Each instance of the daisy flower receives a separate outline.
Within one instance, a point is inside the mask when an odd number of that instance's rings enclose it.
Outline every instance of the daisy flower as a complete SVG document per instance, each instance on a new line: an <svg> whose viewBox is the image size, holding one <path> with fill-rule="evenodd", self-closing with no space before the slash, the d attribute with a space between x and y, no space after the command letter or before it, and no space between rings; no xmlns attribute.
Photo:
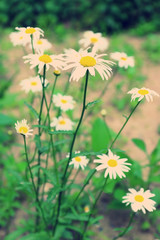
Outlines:
<svg viewBox="0 0 160 240"><path fill-rule="evenodd" d="M61 71L56 69L53 71L53 73L55 76L59 76L61 73Z"/></svg>
<svg viewBox="0 0 160 240"><path fill-rule="evenodd" d="M108 155L105 154L99 155L96 156L101 159L97 160L96 158L94 161L95 163L99 163L102 164L97 167L96 168L97 171L101 170L106 169L104 176L106 178L108 174L111 180L113 178L116 179L117 174L120 178L125 177L126 177L124 173L125 172L127 172L131 169L127 166L132 164L128 163L126 163L127 159L128 158L125 158L119 159L119 156L113 154L109 148L108 153Z"/></svg>
<svg viewBox="0 0 160 240"><path fill-rule="evenodd" d="M128 92L128 94L132 94L131 99L131 101L137 99L135 98L139 98L138 101L140 101L145 97L148 102L151 101L153 101L153 96L158 96L159 98L159 94L154 91L147 88L144 88L144 87L140 89L136 88L134 88Z"/></svg>
<svg viewBox="0 0 160 240"><path fill-rule="evenodd" d="M29 36L29 38L32 34L33 38L34 39L38 39L41 37L39 36L44 36L44 31L42 29L35 27L37 28L30 27L24 28L26 27L16 27L15 29L19 31L22 35L26 37L27 36Z"/></svg>
<svg viewBox="0 0 160 240"><path fill-rule="evenodd" d="M77 156L73 158L72 158L71 162L68 164L71 165L73 164L74 166L74 168L79 169L77 168L81 167L83 171L85 166L86 168L87 163L88 165L89 159L88 160L86 156L85 156ZM74 153L78 154L81 153L79 152L81 151L78 151Z"/></svg>
<svg viewBox="0 0 160 240"><path fill-rule="evenodd" d="M109 64L111 65L115 64L111 61L100 58L103 56L106 56L106 54L97 55L95 52L88 52L87 49L86 50L82 50L78 52L77 53L74 49L74 56L70 57L68 57L68 56L64 54L64 56L66 56L66 67L63 69L66 70L73 68L73 70L71 74L70 80L77 81L84 76L87 70L88 70L91 75L94 76L95 76L95 70L98 72L103 80L105 79L108 80L112 73L112 70L110 66L109 68Z"/></svg>
<svg viewBox="0 0 160 240"><path fill-rule="evenodd" d="M54 103L56 107L60 107L62 111L63 109L63 111L72 110L74 107L75 101L74 101L72 96L64 96L59 93L57 95L53 95L53 103Z"/></svg>
<svg viewBox="0 0 160 240"><path fill-rule="evenodd" d="M23 90L27 93L30 91L35 92L43 91L42 90L42 84L40 79L39 76L35 76L37 77L31 77L27 79L22 80L20 83L21 86ZM45 79L45 85L49 82L47 81L49 80Z"/></svg>
<svg viewBox="0 0 160 240"><path fill-rule="evenodd" d="M90 209L88 205L87 204L84 208L84 212L87 213L91 210Z"/></svg>
<svg viewBox="0 0 160 240"><path fill-rule="evenodd" d="M131 204L131 207L134 212L137 212L139 210L143 210L141 211L145 214L147 209L150 213L151 212L156 209L154 206L157 203L151 199L150 198L155 196L155 194L153 194L148 190L144 191L144 190L142 187L139 191L135 191L137 190L130 188L132 189L129 189L130 192L125 196L122 198L125 200L121 201L127 205Z"/></svg>
<svg viewBox="0 0 160 240"><path fill-rule="evenodd" d="M18 133L27 137L29 136L27 135L34 135L32 133L33 129L30 129L29 124L28 126L27 121L28 120L24 119L20 122L17 121L17 123L15 123L15 127L17 132Z"/></svg>
<svg viewBox="0 0 160 240"><path fill-rule="evenodd" d="M35 39L33 42L33 44L35 51L39 53L40 52L44 52L46 50L50 49L52 46L50 42L46 39L40 38L42 39ZM32 46L30 43L30 47L32 50Z"/></svg>
<svg viewBox="0 0 160 240"><path fill-rule="evenodd" d="M61 70L64 65L64 62L62 56L63 55L54 55L42 54L38 53L40 54L30 54L26 56L25 56L22 58L26 59L24 63L28 63L28 61L31 65L31 69L37 66L39 67L39 73L41 72L45 64L46 66L46 70L47 72L50 66L51 66L55 68L56 70L60 68Z"/></svg>
<svg viewBox="0 0 160 240"><path fill-rule="evenodd" d="M9 36L11 41L14 46L21 45L25 46L29 41L30 43L30 37L29 36L25 36L20 32L12 32Z"/></svg>
<svg viewBox="0 0 160 240"><path fill-rule="evenodd" d="M61 116L57 118L54 117L53 120L50 125L51 127L55 127L56 131L62 130L63 131L69 131L73 129L73 127L74 123L68 118L65 118Z"/></svg>
<svg viewBox="0 0 160 240"><path fill-rule="evenodd" d="M127 54L123 52L113 52L115 53L111 53L110 56L112 59L118 61L118 66L122 68L123 67L127 69L129 67L134 67L135 63L134 62L134 57L132 56L128 57L130 56L127 56Z"/></svg>
<svg viewBox="0 0 160 240"><path fill-rule="evenodd" d="M79 41L79 44L83 45L84 48L89 47L87 46L93 45L93 50L95 51L99 51L97 50L103 51L107 49L109 45L109 42L107 38L102 37L102 34L100 33L95 33L91 31L86 31L83 36L85 37Z"/></svg>

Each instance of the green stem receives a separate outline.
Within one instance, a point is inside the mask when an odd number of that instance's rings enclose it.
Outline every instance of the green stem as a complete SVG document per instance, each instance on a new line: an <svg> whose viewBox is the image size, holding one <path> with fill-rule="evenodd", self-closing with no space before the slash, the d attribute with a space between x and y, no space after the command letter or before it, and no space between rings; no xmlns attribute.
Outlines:
<svg viewBox="0 0 160 240"><path fill-rule="evenodd" d="M96 171L95 169L87 181L83 186L75 199L72 204L72 206L76 206L75 205L79 197L83 191L86 186L87 186L89 182L96 172Z"/></svg>
<svg viewBox="0 0 160 240"><path fill-rule="evenodd" d="M105 86L100 94L96 99L101 99L104 95L108 87L108 86L112 81L117 73L118 68L116 68L114 73L112 77L113 78L111 78L107 81ZM85 116L84 120L86 120L87 117L93 113L92 107L90 110L89 108Z"/></svg>
<svg viewBox="0 0 160 240"><path fill-rule="evenodd" d="M42 97L40 109L39 118L38 124L41 125L41 118L43 106L44 101L45 97L45 79L46 69L46 65L44 65L43 74L42 90ZM40 181L40 167L41 157L41 153L39 149L38 152L38 167L39 165L38 173L37 188L37 192L39 198ZM40 139L41 133L41 129L39 126L38 130L38 134ZM41 146L41 142L40 140L40 144Z"/></svg>
<svg viewBox="0 0 160 240"><path fill-rule="evenodd" d="M128 117L127 117L125 122L118 133L115 138L112 142L109 148L110 149L112 148L118 137L126 125L133 113L136 109L140 103L142 101L139 101L133 109ZM85 187L94 175L96 173L96 169L91 176L89 178L86 184L83 186L78 195L74 201L72 205L73 206L74 206L79 197L83 191ZM108 154L108 151L107 152Z"/></svg>
<svg viewBox="0 0 160 240"><path fill-rule="evenodd" d="M89 224L91 218L93 214L93 213L98 201L102 194L107 182L108 178L108 176L105 180L104 184L95 201L92 208L90 213L89 216L89 217L86 223L85 224L84 230L82 234L82 238L81 236L80 240L84 240L83 239L85 235L85 233Z"/></svg>
<svg viewBox="0 0 160 240"><path fill-rule="evenodd" d="M28 157L27 149L26 140L25 134L24 136L23 134L24 144L26 159L27 163L31 178L32 184L36 198L36 201L40 210L42 217L43 220L47 230L47 223L42 209L41 204L38 197L38 193L36 189L35 182L34 184L34 179L30 165ZM37 207L37 211L38 213L38 209Z"/></svg>
<svg viewBox="0 0 160 240"><path fill-rule="evenodd" d="M50 127L50 115L49 114L52 103L52 99L54 92L57 80L58 76L55 76L55 78L52 90L50 100L49 106L47 107L46 105L47 109L47 115L44 121L43 125L45 125L48 117L49 125ZM42 130L41 134L43 132L43 128Z"/></svg>
<svg viewBox="0 0 160 240"><path fill-rule="evenodd" d="M127 123L136 109L140 103L142 101L139 101L133 109L130 114L126 119L125 123L123 125L114 139L111 144L109 148L110 149L111 149L119 136Z"/></svg>
<svg viewBox="0 0 160 240"><path fill-rule="evenodd" d="M124 230L115 237L111 240L115 240L125 235L129 228L132 222L135 215L135 212L133 212L130 217L130 219L128 223L128 224Z"/></svg>
<svg viewBox="0 0 160 240"><path fill-rule="evenodd" d="M65 86L63 94L66 94L69 88L69 82L70 84L69 80L71 75L70 73L69 76Z"/></svg>
<svg viewBox="0 0 160 240"><path fill-rule="evenodd" d="M88 82L89 73L88 69L86 73L86 78L84 91L83 104L82 110L79 122L75 131L73 137L70 149L68 161L63 175L62 180L61 189L63 189L64 186L66 181L66 176L69 165L69 163L72 158L72 154L75 141L76 137L82 121L86 107L86 98ZM59 193L58 200L58 206L56 218L55 225L53 229L53 236L54 236L58 223L58 221L60 213L61 203L62 199L63 191L62 191Z"/></svg>
<svg viewBox="0 0 160 240"><path fill-rule="evenodd" d="M35 53L35 52L33 44L33 35L31 33L30 38L31 36L31 41L32 51L34 55Z"/></svg>

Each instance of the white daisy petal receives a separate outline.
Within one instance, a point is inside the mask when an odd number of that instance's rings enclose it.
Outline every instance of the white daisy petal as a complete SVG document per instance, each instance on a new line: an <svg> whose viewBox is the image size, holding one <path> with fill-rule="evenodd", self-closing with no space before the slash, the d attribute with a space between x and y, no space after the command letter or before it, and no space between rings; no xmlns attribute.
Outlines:
<svg viewBox="0 0 160 240"><path fill-rule="evenodd" d="M94 163L98 163L101 164L97 167L96 168L97 171L104 169L106 169L104 177L107 177L108 173L111 180L113 178L116 179L117 174L120 178L125 177L126 177L124 173L122 172L127 172L131 169L125 165L131 165L130 163L126 163L127 159L122 159L122 162L119 156L118 156L112 153L110 149L108 151L108 155L104 154L96 156L101 159L96 160L95 158Z"/></svg>
<svg viewBox="0 0 160 240"><path fill-rule="evenodd" d="M134 212L137 212L139 210L143 210L141 211L145 214L147 210L151 212L151 211L155 210L155 206L156 202L149 198L153 196L152 195L150 192L150 190L144 191L144 189L142 188L138 191L137 191L134 189L129 189L130 192L125 196L123 197L123 201L121 201L127 205L131 204L131 207Z"/></svg>
<svg viewBox="0 0 160 240"><path fill-rule="evenodd" d="M99 55L92 51L93 52L88 52L87 49L83 50L82 49L78 52L72 49L68 49L70 50L65 50L65 52L64 56L66 60L66 64L64 68L64 70L66 70L72 68L73 68L71 75L70 80L77 81L85 75L87 70L89 71L92 76L95 76L95 70L99 73L102 78L108 80L112 73L112 68L108 66L111 65L115 64L114 63L108 60L101 59Z"/></svg>
<svg viewBox="0 0 160 240"><path fill-rule="evenodd" d="M128 94L132 94L131 99L131 101L136 99L137 97L138 99L138 101L140 101L145 97L148 102L151 101L153 101L153 96L158 96L159 98L159 94L154 91L147 88L144 88L144 87L140 89L136 88L134 88L128 92Z"/></svg>
<svg viewBox="0 0 160 240"><path fill-rule="evenodd" d="M28 137L28 135L32 135L33 129L30 129L29 124L28 126L27 121L28 120L24 119L20 122L17 121L17 123L15 123L15 126L17 133L25 136Z"/></svg>

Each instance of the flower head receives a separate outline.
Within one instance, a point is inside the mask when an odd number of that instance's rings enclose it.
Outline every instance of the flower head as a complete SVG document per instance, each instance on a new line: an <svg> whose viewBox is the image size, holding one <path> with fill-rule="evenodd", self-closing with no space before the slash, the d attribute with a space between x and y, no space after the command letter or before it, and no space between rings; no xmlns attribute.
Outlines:
<svg viewBox="0 0 160 240"><path fill-rule="evenodd" d="M124 173L125 172L127 172L131 169L127 166L132 164L128 163L126 163L127 159L128 158L125 158L119 159L119 156L113 154L109 148L108 153L108 155L105 154L99 155L96 156L101 159L97 160L96 158L94 161L95 163L99 163L102 164L97 167L96 168L97 171L104 169L106 169L104 177L106 178L108 174L111 180L113 178L116 179L117 174L120 178L125 177L126 177Z"/></svg>
<svg viewBox="0 0 160 240"><path fill-rule="evenodd" d="M157 203L151 199L150 198L155 196L155 194L153 194L149 191L151 190L144 191L144 190L142 187L139 191L135 191L137 190L130 188L132 189L129 189L130 192L125 196L122 198L125 200L121 201L127 205L131 204L131 207L134 212L137 212L139 210L143 210L141 211L145 214L147 209L150 213L151 212L156 209L155 208L154 205Z"/></svg>
<svg viewBox="0 0 160 240"><path fill-rule="evenodd" d="M29 136L27 135L33 135L31 132L34 130L30 129L28 123L27 125L27 121L28 120L24 119L20 122L17 121L17 123L15 123L15 127L17 132L18 133L27 137Z"/></svg>
<svg viewBox="0 0 160 240"><path fill-rule="evenodd" d="M42 39L36 39L33 41L33 45L36 52L41 53L42 53L47 50L51 48L52 46L50 42L46 39L40 38ZM32 46L30 43L30 47L32 50Z"/></svg>
<svg viewBox="0 0 160 240"><path fill-rule="evenodd" d="M25 46L26 44L30 42L30 37L29 36L25 36L20 32L13 32L9 35L11 42L12 42L14 46L20 45Z"/></svg>
<svg viewBox="0 0 160 240"><path fill-rule="evenodd" d="M153 101L153 96L158 96L159 98L159 94L154 91L147 88L144 88L144 87L140 89L136 88L134 88L128 92L128 94L132 94L131 99L131 101L137 99L135 98L139 98L138 101L140 101L145 97L148 102L151 101Z"/></svg>
<svg viewBox="0 0 160 240"><path fill-rule="evenodd" d="M77 168L81 167L83 171L85 166L86 168L87 163L88 165L89 159L88 160L86 156L85 156L77 156L73 158L72 158L71 162L68 164L71 165L73 164L74 166L74 168L79 169ZM79 152L81 151L78 151L74 153L78 154L81 153Z"/></svg>
<svg viewBox="0 0 160 240"><path fill-rule="evenodd" d="M101 50L99 51L103 51L107 49L109 45L109 42L107 38L102 37L102 34L100 33L95 33L91 31L86 31L83 36L85 37L78 42L83 45L84 49L85 48L89 46L93 46L93 50L96 51Z"/></svg>
<svg viewBox="0 0 160 240"><path fill-rule="evenodd" d="M54 103L56 107L60 107L61 109L61 110L65 111L70 110L74 108L75 101L74 101L72 96L64 96L59 93L57 95L53 95L53 103Z"/></svg>
<svg viewBox="0 0 160 240"><path fill-rule="evenodd" d="M55 127L56 131L62 130L63 131L68 131L72 130L74 124L69 118L65 118L61 116L57 118L54 117L52 123L51 121L51 125L49 126L54 127Z"/></svg>
<svg viewBox="0 0 160 240"><path fill-rule="evenodd" d="M38 39L41 37L39 36L44 36L44 31L42 29L35 27L37 28L31 27L26 27L28 28L22 27L16 27L16 31L17 29L24 37L29 36L29 38L32 34L33 38L34 39Z"/></svg>
<svg viewBox="0 0 160 240"><path fill-rule="evenodd" d="M30 91L34 92L38 92L42 90L42 84L40 79L39 76L35 76L37 77L31 77L27 79L22 80L20 83L21 86L23 90L27 93ZM49 82L47 81L49 80L45 79L45 85Z"/></svg>
<svg viewBox="0 0 160 240"><path fill-rule="evenodd" d="M84 208L84 212L87 213L91 210L90 209L88 205L87 204Z"/></svg>
<svg viewBox="0 0 160 240"><path fill-rule="evenodd" d="M25 63L28 63L28 61L31 65L31 69L37 66L39 67L39 73L41 72L44 66L45 64L46 66L46 70L48 71L50 66L54 67L57 71L57 69L62 69L62 68L64 65L63 59L61 55L56 55L40 54L30 54L28 55L23 57L25 60L26 58Z"/></svg>
<svg viewBox="0 0 160 240"><path fill-rule="evenodd" d="M127 54L123 52L113 52L115 53L111 53L110 56L112 59L118 61L118 66L122 68L122 67L126 68L130 67L134 67L134 65L135 65L133 56L127 56Z"/></svg>
<svg viewBox="0 0 160 240"><path fill-rule="evenodd" d="M84 76L87 70L88 70L91 75L94 76L95 76L95 70L98 72L103 80L105 79L108 80L112 73L112 70L110 66L108 65L112 65L115 64L111 61L103 59L102 56L105 56L106 54L97 55L95 52L89 52L86 50L81 50L78 52L77 52L74 50L70 50L70 53L68 54L64 54L64 55L66 58L66 67L63 69L66 70L73 68L73 70L71 74L70 81L72 80L77 81ZM71 56L71 51L75 53Z"/></svg>

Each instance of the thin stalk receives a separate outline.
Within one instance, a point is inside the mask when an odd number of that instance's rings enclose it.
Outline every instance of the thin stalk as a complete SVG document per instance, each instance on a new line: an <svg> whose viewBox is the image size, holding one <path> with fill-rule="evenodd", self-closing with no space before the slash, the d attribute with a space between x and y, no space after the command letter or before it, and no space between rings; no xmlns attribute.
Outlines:
<svg viewBox="0 0 160 240"><path fill-rule="evenodd" d="M50 138L52 150L52 154L54 162L55 169L55 173L57 182L57 185L59 183L58 172L58 170L56 158L55 149L53 141L53 137L51 133L50 136Z"/></svg>
<svg viewBox="0 0 160 240"><path fill-rule="evenodd" d="M113 74L112 78L111 78L107 81L105 86L98 97L97 98L97 99L101 99L104 95L105 94L109 84L110 84L116 75L117 73L118 68L116 68L114 73ZM92 107L90 110L89 108L85 116L84 120L93 112Z"/></svg>
<svg viewBox="0 0 160 240"><path fill-rule="evenodd" d="M65 86L63 94L66 94L69 88L69 81L71 74L69 74L69 76Z"/></svg>
<svg viewBox="0 0 160 240"><path fill-rule="evenodd" d="M31 36L31 41L32 51L34 55L35 53L35 52L33 44L33 35L31 33L30 38Z"/></svg>
<svg viewBox="0 0 160 240"><path fill-rule="evenodd" d="M43 106L44 101L45 97L45 79L46 69L46 65L44 65L43 74L42 90L42 98L40 108L39 117L38 124L41 125L41 118ZM38 167L39 165L38 174L37 186L37 190L38 198L39 198L40 181L40 169L41 157L41 153L38 149ZM38 127L38 133L40 139L41 133L41 129L42 128ZM41 146L41 142L40 140L40 144Z"/></svg>
<svg viewBox="0 0 160 240"><path fill-rule="evenodd" d="M126 119L125 123L123 125L114 139L111 144L109 148L110 149L111 149L119 136L127 123L136 109L140 103L142 101L139 101L133 109L130 114Z"/></svg>
<svg viewBox="0 0 160 240"><path fill-rule="evenodd" d="M64 186L66 182L66 176L69 165L69 163L72 158L72 154L75 141L76 137L82 121L86 107L86 98L88 82L89 73L88 69L86 73L86 78L84 91L83 104L81 115L79 121L79 122L75 131L73 137L70 149L68 161L63 175L62 180L61 188L62 190ZM62 191L59 193L58 200L58 206L56 218L55 225L53 229L53 236L54 236L58 223L58 221L60 213L61 203L62 199L63 191Z"/></svg>
<svg viewBox="0 0 160 240"><path fill-rule="evenodd" d="M45 125L45 124L47 120L47 117L50 122L50 118L49 114L52 103L52 97L54 93L55 88L58 76L55 76L54 84L53 85L50 99L49 106L47 108L47 115L44 121L43 125ZM43 132L43 128L42 130L41 134ZM50 123L49 124L50 126Z"/></svg>
<svg viewBox="0 0 160 240"><path fill-rule="evenodd" d="M132 223L133 219L135 215L135 212L133 212L130 217L130 219L128 223L128 224L124 230L115 237L111 240L115 240L125 235L129 228Z"/></svg>
<svg viewBox="0 0 160 240"><path fill-rule="evenodd" d="M89 216L89 217L86 223L85 224L84 230L82 234L82 238L81 236L80 240L84 240L83 239L85 235L85 233L89 224L90 220L92 216L97 203L102 194L107 182L108 178L108 176L105 180L104 184L95 201L92 208L90 213Z"/></svg>
<svg viewBox="0 0 160 240"><path fill-rule="evenodd" d="M126 119L125 123L123 125L114 139L111 144L109 148L110 149L111 149L119 136L129 120L136 109L140 103L142 101L139 101L133 109L130 114ZM83 191L85 187L94 175L96 173L96 169L91 176L89 178L87 182L82 188L74 201L72 205L73 206L74 206L79 197ZM109 151L105 152L108 153L108 152Z"/></svg>
<svg viewBox="0 0 160 240"><path fill-rule="evenodd" d="M86 186L87 186L89 182L96 172L96 170L94 170L90 177L87 181L83 186L75 199L72 204L72 206L76 206L75 205L79 197L83 191Z"/></svg>
<svg viewBox="0 0 160 240"><path fill-rule="evenodd" d="M40 210L42 217L43 220L47 230L47 223L42 209L41 204L38 197L38 193L34 182L34 178L32 172L29 161L28 156L27 150L26 139L25 135L23 135L24 142L24 146L26 158L27 163L31 178L32 184L36 199L37 204L38 204L39 209L38 208L37 209L37 213L38 211L40 208Z"/></svg>

